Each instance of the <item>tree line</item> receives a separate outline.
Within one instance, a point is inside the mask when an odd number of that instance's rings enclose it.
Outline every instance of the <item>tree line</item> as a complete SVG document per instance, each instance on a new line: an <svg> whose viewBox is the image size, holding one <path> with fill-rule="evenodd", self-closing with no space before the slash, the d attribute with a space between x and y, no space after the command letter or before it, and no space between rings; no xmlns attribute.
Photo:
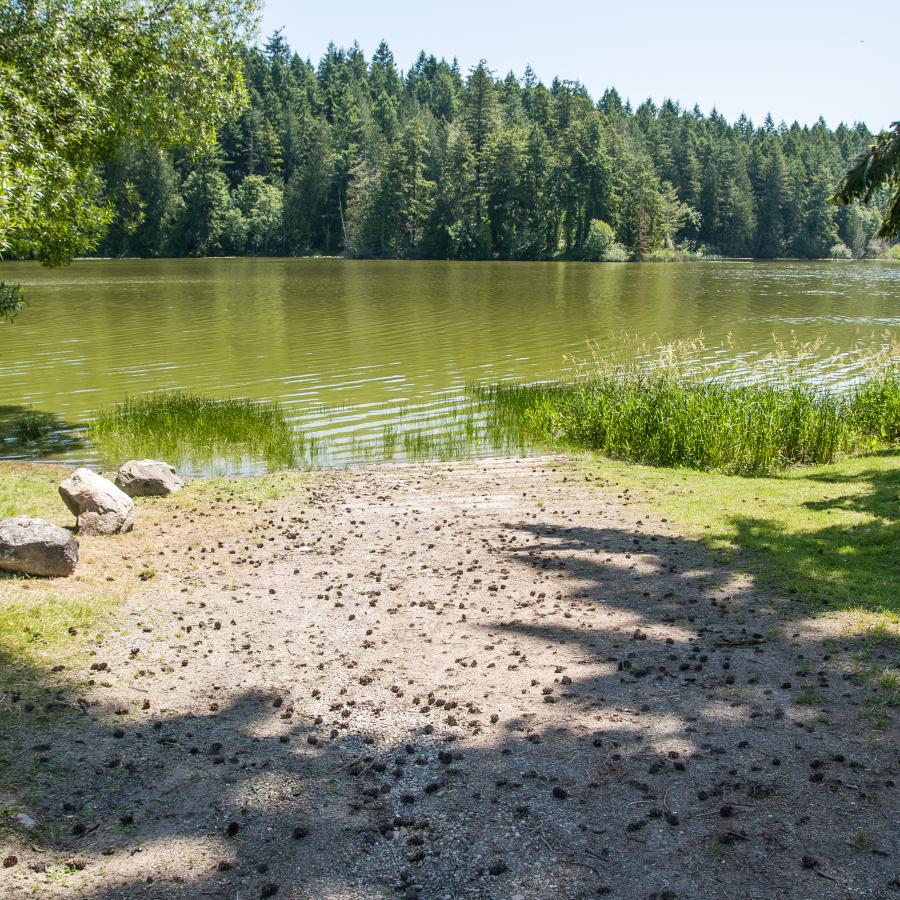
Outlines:
<svg viewBox="0 0 900 900"><path fill-rule="evenodd" d="M709 115L668 100L658 106L649 100L634 109L612 88L595 101L580 82L555 79L547 86L527 67L522 77L497 77L484 61L464 74L456 63L421 54L409 70L402 73L384 41L368 61L358 46L343 50L331 44L317 66L293 53L279 32L261 46L243 50L244 79L250 103L224 120L215 147L194 154L143 143L130 143L102 172L103 192L113 215L97 252L112 256L270 255L347 254L359 257L486 259L653 259L698 253L760 258L880 255L887 246L876 237L885 203L880 193L869 207L835 205L831 199L848 169L864 154L875 138L865 125L776 125L769 117L759 126L742 116L732 124L714 109Z"/></svg>

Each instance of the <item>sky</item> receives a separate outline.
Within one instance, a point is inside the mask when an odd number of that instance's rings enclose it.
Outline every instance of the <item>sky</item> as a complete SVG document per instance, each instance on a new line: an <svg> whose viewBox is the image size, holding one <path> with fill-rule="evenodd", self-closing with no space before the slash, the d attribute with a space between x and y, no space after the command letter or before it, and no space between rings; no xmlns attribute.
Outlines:
<svg viewBox="0 0 900 900"><path fill-rule="evenodd" d="M554 76L583 82L595 99L612 86L636 105L650 96L657 102L669 97L692 109L695 103L707 114L714 106L732 122L743 112L759 124L769 112L776 122L811 124L822 116L830 126L861 121L878 131L900 117L897 36L900 32L900 0L868 0L859 7L851 0L768 0L659 2L655 0L570 0L566 3L526 0L510 3L487 0L452 0L439 4L406 0L348 0L333 3L298 0L267 0L262 22L263 36L281 27L293 50L317 63L330 41L345 48L357 41L368 59L382 38L388 41L400 69L407 70L421 51L451 60L456 56L464 72L483 58L499 76L511 70L520 76L528 63L547 85Z"/></svg>

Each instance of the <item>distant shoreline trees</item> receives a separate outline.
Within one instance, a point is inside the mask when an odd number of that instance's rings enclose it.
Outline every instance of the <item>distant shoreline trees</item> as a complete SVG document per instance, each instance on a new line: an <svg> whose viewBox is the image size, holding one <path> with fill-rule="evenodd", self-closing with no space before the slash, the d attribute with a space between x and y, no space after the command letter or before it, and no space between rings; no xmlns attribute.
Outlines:
<svg viewBox="0 0 900 900"><path fill-rule="evenodd" d="M870 181L844 182L844 195L865 197L872 205L835 206L832 197L845 175L876 139L864 125L776 125L769 117L759 126L743 116L731 125L722 115L648 100L634 109L612 88L595 101L581 83L556 78L547 86L527 67L522 77L494 75L484 60L469 71L424 53L403 73L383 41L369 60L360 49L329 46L317 66L297 56L278 31L260 47L240 48L256 0L161 0L163 31L137 29L130 45L103 44L109 78L85 83L87 119L74 121L85 135L71 146L53 135L71 134L63 103L49 122L34 171L46 180L34 192L10 179L15 163L7 149L29 121L13 115L33 95L53 111L53 91L75 80L77 59L98 39L79 17L98 7L114 21L117 11L134 17L146 5L128 0L36 0L9 6L0 19L0 65L16 76L0 86L0 199L7 204L0 225L0 254L57 263L87 251L107 256L326 255L390 258L626 260L675 258L700 254L760 258L880 255L887 247L877 236L888 192ZM156 65L164 83L178 79L198 55L208 69L192 70L175 93L175 108L167 110L159 89L147 99L113 77ZM58 67L41 76L42 31L60 12L72 20L62 34ZM190 33L200 15L199 44L186 44L185 55L165 55ZM110 123L91 111L120 90ZM19 18L31 15L35 41L18 41ZM48 197L57 186L56 218L28 196Z"/></svg>
<svg viewBox="0 0 900 900"><path fill-rule="evenodd" d="M612 88L595 102L581 83L555 79L545 86L529 67L522 77L497 77L483 61L465 74L456 63L421 54L409 70L401 73L384 41L368 60L357 45L345 50L330 45L317 66L292 53L280 32L244 54L244 73L250 104L224 122L216 149L202 159L135 145L105 170L106 190L121 211L99 246L104 255L150 256L343 254L369 258L527 259L655 259L696 253L759 258L879 255L886 247L876 239L883 197L876 193L873 206L837 207L830 201L843 176L874 140L866 126L777 126L769 117L758 127L743 116L732 125L718 113L684 109L672 101L630 108Z"/></svg>

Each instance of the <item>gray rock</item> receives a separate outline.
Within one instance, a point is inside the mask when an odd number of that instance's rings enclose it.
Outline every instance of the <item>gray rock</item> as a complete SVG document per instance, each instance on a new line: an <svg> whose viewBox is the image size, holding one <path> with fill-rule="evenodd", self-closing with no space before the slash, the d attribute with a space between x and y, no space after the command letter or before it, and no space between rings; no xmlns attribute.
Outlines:
<svg viewBox="0 0 900 900"><path fill-rule="evenodd" d="M86 468L80 468L59 485L59 492L66 505L77 518L78 532L85 534L113 534L131 531L133 527L134 503L132 499L109 480Z"/></svg>
<svg viewBox="0 0 900 900"><path fill-rule="evenodd" d="M119 469L115 481L116 485L130 497L147 496L164 496L182 490L184 481L178 476L174 467L163 461L146 459L128 461Z"/></svg>
<svg viewBox="0 0 900 900"><path fill-rule="evenodd" d="M19 812L14 817L15 820L19 825L27 830L33 830L37 825L36 821L29 815L23 812Z"/></svg>
<svg viewBox="0 0 900 900"><path fill-rule="evenodd" d="M78 558L78 541L69 531L44 520L25 516L19 516L0 521L0 569L28 575L45 576L69 576L75 568Z"/></svg>

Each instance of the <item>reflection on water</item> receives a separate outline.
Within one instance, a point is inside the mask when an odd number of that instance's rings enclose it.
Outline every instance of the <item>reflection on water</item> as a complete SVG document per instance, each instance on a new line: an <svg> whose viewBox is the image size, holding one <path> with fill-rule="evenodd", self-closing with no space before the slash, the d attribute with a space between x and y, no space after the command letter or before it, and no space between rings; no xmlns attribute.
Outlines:
<svg viewBox="0 0 900 900"><path fill-rule="evenodd" d="M802 341L826 336L832 357L819 373L823 383L839 387L859 374L849 351L875 334L900 325L900 265L823 262L648 264L401 262L224 259L83 262L52 272L27 263L3 263L5 279L23 283L31 302L14 325L0 327L0 403L52 413L69 423L86 422L96 409L160 389L183 389L219 398L242 397L280 401L294 426L306 435L310 463L328 466L388 456L491 453L497 436L488 434L466 395L466 386L475 381L536 381L560 376L566 354L583 355L588 337L612 348L623 331L668 341L705 333L709 347L718 347L731 334L733 361L771 351L773 333L786 338L792 329ZM90 462L100 462L97 450L71 443L38 455ZM255 461L219 461L218 468L252 470ZM2 456L21 455L0 444ZM709 357L722 361L721 349Z"/></svg>
<svg viewBox="0 0 900 900"><path fill-rule="evenodd" d="M0 458L34 460L63 457L83 451L83 426L75 426L63 421L55 414L20 406L0 406Z"/></svg>

